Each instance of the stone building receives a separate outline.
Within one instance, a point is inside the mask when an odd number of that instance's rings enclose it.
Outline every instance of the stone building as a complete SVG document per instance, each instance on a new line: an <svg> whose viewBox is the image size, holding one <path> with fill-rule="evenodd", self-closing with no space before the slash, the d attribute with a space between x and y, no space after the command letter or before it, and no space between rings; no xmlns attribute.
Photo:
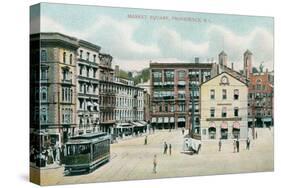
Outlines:
<svg viewBox="0 0 281 188"><path fill-rule="evenodd" d="M200 112L201 116L200 120L201 130L201 140L218 139L234 139L232 138L246 139L248 136L248 119L247 121L248 103L247 99L248 93L248 89L247 84L238 79L232 75L225 72L223 72L218 75L207 81L201 84L200 89Z"/></svg>
<svg viewBox="0 0 281 188"><path fill-rule="evenodd" d="M151 93L151 104L152 108L151 119L151 126L158 128L179 128L177 127L191 128L192 116L192 90L193 88L194 114L194 125L193 129L197 132L199 131L200 117L199 110L199 85L217 74L217 68L216 64L210 63L199 63L199 59L197 57L195 63L150 63Z"/></svg>
<svg viewBox="0 0 281 188"><path fill-rule="evenodd" d="M78 134L80 134L99 131L99 70L98 72L99 66L99 52L101 48L98 46L83 40L79 40L79 48L77 52L78 56L77 57L77 128Z"/></svg>
<svg viewBox="0 0 281 188"><path fill-rule="evenodd" d="M44 140L46 140L52 144L60 144L67 141L68 137L75 134L76 122L76 63L77 61L76 56L79 45L76 38L71 37L58 33L42 33L30 35L32 42L40 40L40 47L34 56L41 57L37 63L40 68L35 71L33 76L38 78L39 84L31 89L35 91L35 98L39 99L40 105L36 106L35 107L33 114L32 120L39 120L40 134L45 136ZM31 64L35 64L32 61ZM35 74L39 73L39 75Z"/></svg>

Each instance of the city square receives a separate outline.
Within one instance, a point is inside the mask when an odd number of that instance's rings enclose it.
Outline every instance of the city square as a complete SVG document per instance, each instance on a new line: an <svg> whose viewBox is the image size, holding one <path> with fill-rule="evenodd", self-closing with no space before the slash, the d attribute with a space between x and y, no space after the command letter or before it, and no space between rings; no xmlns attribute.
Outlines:
<svg viewBox="0 0 281 188"><path fill-rule="evenodd" d="M148 135L148 144L144 145L145 136L134 137L121 140L116 143L111 145L111 157L110 161L89 174L84 174L77 176L64 176L63 172L64 170L63 166L46 169L42 168L41 173L41 180L43 185L52 184L62 184L81 183L96 182L115 181L147 179L191 176L242 173L272 171L274 163L273 142L273 129L261 128L257 130L258 134L258 138L251 141L250 150L246 150L246 142L243 140L240 141L240 153L233 153L233 147L232 140L225 140L222 144L222 152L218 151L218 141L206 141L202 143L202 147L199 154L189 155L181 153L183 146L183 136L181 130L172 130L170 133L169 130L157 131ZM165 141L172 144L172 154L163 154L163 145ZM157 174L153 173L153 156L157 154Z"/></svg>

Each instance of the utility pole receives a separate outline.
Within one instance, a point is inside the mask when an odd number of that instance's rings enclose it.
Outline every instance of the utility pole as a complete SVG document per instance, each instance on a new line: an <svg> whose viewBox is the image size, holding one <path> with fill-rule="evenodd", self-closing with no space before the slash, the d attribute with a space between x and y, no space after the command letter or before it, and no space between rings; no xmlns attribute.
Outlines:
<svg viewBox="0 0 281 188"><path fill-rule="evenodd" d="M192 92L191 90L192 94L191 92L192 96L191 94L192 98L192 110L191 117L192 121L190 131L189 130L191 136L193 134L193 130L195 125L195 117L194 119L195 110L194 97L194 93L195 87L194 89L194 84L192 84Z"/></svg>

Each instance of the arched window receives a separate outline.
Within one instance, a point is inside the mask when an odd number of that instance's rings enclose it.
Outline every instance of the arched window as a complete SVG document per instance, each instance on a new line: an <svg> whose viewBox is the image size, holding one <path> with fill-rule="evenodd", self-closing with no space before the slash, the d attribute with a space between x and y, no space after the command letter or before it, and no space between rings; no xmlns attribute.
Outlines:
<svg viewBox="0 0 281 188"><path fill-rule="evenodd" d="M47 88L42 88L41 91L41 101L47 101Z"/></svg>
<svg viewBox="0 0 281 188"><path fill-rule="evenodd" d="M66 52L64 52L63 55L63 63L66 63Z"/></svg>
<svg viewBox="0 0 281 188"><path fill-rule="evenodd" d="M69 60L70 64L72 64L73 56L74 55L70 54L70 59Z"/></svg>

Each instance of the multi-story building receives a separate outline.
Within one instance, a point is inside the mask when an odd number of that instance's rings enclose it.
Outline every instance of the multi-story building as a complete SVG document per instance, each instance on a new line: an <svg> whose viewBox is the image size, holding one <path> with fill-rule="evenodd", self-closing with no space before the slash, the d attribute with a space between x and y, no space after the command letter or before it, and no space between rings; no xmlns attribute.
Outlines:
<svg viewBox="0 0 281 188"><path fill-rule="evenodd" d="M115 69L111 69L111 60L108 55L105 56L109 58L107 64L101 57L100 68L100 104L101 110L100 114L101 120L101 128L102 130L116 135L121 134L125 131L132 135L135 129L136 131L138 127L142 127L144 126L138 122L144 120L144 98L143 89L135 86L133 81L121 78L118 77L119 73L119 68L117 65Z"/></svg>
<svg viewBox="0 0 281 188"><path fill-rule="evenodd" d="M37 64L41 68L33 73L35 77L38 77L39 85L32 87L40 103L38 106L35 106L33 120L39 120L41 134L46 135L45 140L48 140L49 144L59 144L66 141L68 137L75 134L76 122L76 53L79 46L76 38L71 37L58 33L42 33L31 35L31 42L40 41L40 47L36 52L35 58L39 56ZM33 53L33 49L31 49L31 53ZM39 72L39 76L35 74ZM35 64L32 61L31 64Z"/></svg>
<svg viewBox="0 0 281 188"><path fill-rule="evenodd" d="M272 75L266 69L266 72L255 73L251 73L250 76L249 92L248 101L248 106L249 126L253 126L252 125L260 127L268 126L272 126L273 125L274 115L273 111L274 113L273 103L274 99L273 82Z"/></svg>
<svg viewBox="0 0 281 188"><path fill-rule="evenodd" d="M107 54L100 53L99 56L99 62L100 60L99 69L99 90L100 112L100 127L102 131L106 132L110 132L110 128L114 126L115 122L114 111L115 110L116 94L114 90L115 83L114 82L114 70L112 67L112 59L113 59L111 55Z"/></svg>
<svg viewBox="0 0 281 188"><path fill-rule="evenodd" d="M88 132L95 132L99 131L99 75L98 77L99 71L98 72L99 64L99 55L100 47L98 46L83 40L79 40L79 48L77 54L78 54L77 59L77 118L77 122L78 134L82 134Z"/></svg>
<svg viewBox="0 0 281 188"><path fill-rule="evenodd" d="M201 140L216 139L230 139L237 138L246 139L248 136L248 124L247 115L248 107L247 102L248 88L246 83L238 79L232 75L225 72L223 72L218 75L207 81L201 84L200 89L200 111L201 116L200 120L201 130L200 128L201 136Z"/></svg>
<svg viewBox="0 0 281 188"><path fill-rule="evenodd" d="M199 90L199 85L217 74L217 66L212 63L199 63L199 59L195 58L195 63L150 63L151 93L151 103L152 107L151 120L151 126L158 128L176 128L180 127L191 128L192 119L194 123L193 129L198 133L199 127Z"/></svg>

